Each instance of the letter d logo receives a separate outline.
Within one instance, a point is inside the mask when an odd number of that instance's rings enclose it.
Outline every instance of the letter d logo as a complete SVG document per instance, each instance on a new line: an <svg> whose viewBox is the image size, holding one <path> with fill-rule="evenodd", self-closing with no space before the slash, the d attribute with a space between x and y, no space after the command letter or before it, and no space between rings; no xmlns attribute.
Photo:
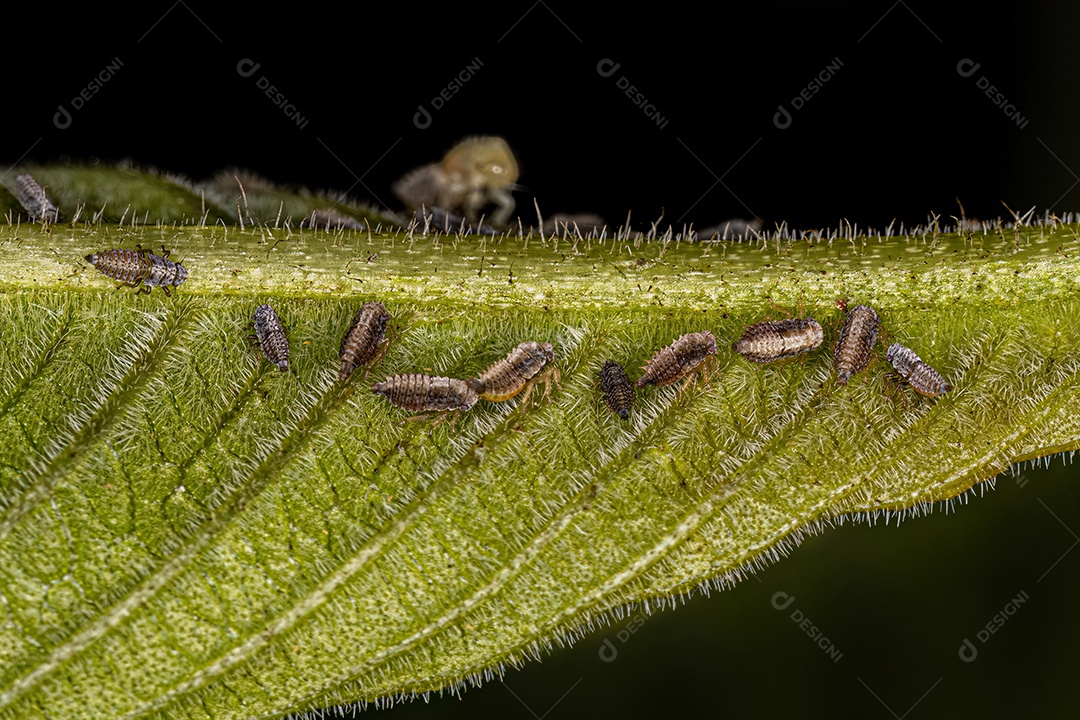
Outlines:
<svg viewBox="0 0 1080 720"><path fill-rule="evenodd" d="M792 124L792 117L783 104L778 105L778 111L774 114L773 123L779 130L787 129Z"/></svg>
<svg viewBox="0 0 1080 720"><path fill-rule="evenodd" d="M260 68L260 64L248 58L242 58L237 65L237 71L240 76L246 78L251 76Z"/></svg>
<svg viewBox="0 0 1080 720"><path fill-rule="evenodd" d="M432 116L422 103L418 108L417 113L414 114L413 123L419 130L427 129L432 123Z"/></svg>
<svg viewBox="0 0 1080 720"><path fill-rule="evenodd" d="M979 69L981 65L968 58L962 58L957 65L957 71L960 76L966 78L971 76Z"/></svg>
<svg viewBox="0 0 1080 720"><path fill-rule="evenodd" d="M771 603L776 610L783 610L790 606L794 601L794 597L783 591L779 591L773 595Z"/></svg>
<svg viewBox="0 0 1080 720"><path fill-rule="evenodd" d="M614 74L620 67L620 63L617 63L609 58L602 58L597 65L597 71L600 76L606 78Z"/></svg>
<svg viewBox="0 0 1080 720"><path fill-rule="evenodd" d="M54 114L53 123L57 128L62 130L68 128L72 122L72 116L62 104L58 106L58 111Z"/></svg>

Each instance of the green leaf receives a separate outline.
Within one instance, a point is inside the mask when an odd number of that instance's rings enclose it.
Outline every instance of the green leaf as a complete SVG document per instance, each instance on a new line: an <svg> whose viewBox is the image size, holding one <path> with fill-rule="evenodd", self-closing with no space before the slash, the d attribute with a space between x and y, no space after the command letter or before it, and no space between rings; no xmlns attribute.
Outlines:
<svg viewBox="0 0 1080 720"><path fill-rule="evenodd" d="M32 166L4 168L0 176L0 214L10 217L26 216L16 198L15 179L19 173L29 173L63 212L60 219L69 223L82 221L128 224L187 224L244 223L248 225L265 225L275 229L288 225L297 227L314 212L332 209L337 218L397 227L395 218L338 193L329 192L293 191L276 187L265 179L243 170L223 171L207 182L194 183L185 177L134 168L88 165Z"/></svg>
<svg viewBox="0 0 1080 720"><path fill-rule="evenodd" d="M838 515L909 509L958 495L1017 461L1080 448L1080 246L1075 225L1051 224L953 235L933 231L889 239L849 236L706 243L641 239L485 238L201 226L10 226L0 234L0 717L254 717L436 689L531 656L619 606L736 581L750 564L772 561L804 530ZM561 383L502 404L484 402L446 422L416 421L367 389L386 375L413 371L470 378L525 339L552 342ZM833 382L831 348L843 317L836 300L875 306L890 340L908 345L946 377L955 390L932 401L891 380L881 342L869 368L842 388ZM630 421L620 421L599 401L595 374L609 357L631 371L684 332L709 329L719 348L708 371L685 387L646 388ZM746 325L780 313L773 304L817 318L825 328L826 344L803 358L776 365L752 366L728 348ZM167 245L191 277L169 297L123 290L80 259L90 251ZM387 304L394 330L385 360L368 375L337 382L338 344L357 307L372 298ZM290 372L282 374L250 346L252 311L271 301L289 329Z"/></svg>

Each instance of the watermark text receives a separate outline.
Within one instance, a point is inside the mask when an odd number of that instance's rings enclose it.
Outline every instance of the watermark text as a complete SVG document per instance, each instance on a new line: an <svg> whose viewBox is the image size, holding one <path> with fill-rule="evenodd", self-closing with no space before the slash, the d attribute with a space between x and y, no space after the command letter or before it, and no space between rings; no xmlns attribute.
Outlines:
<svg viewBox="0 0 1080 720"><path fill-rule="evenodd" d="M278 88L264 75L260 75L256 81L256 87L266 95L276 107L280 108L286 117L293 121L299 129L305 129L309 123L308 119L300 114L298 110ZM260 69L261 65L249 58L242 58L237 65L237 73L244 78L252 77Z"/></svg>
<svg viewBox="0 0 1080 720"><path fill-rule="evenodd" d="M101 90L103 86L111 80L124 65L120 58L116 57L105 65L103 69L94 76L87 85L78 92L70 101L71 111L63 104L58 105L57 111L53 118L53 123L57 128L62 130L68 128L73 120L72 113L80 110Z"/></svg>
<svg viewBox="0 0 1080 720"><path fill-rule="evenodd" d="M803 88L790 100L791 111L783 104L778 105L777 111L774 115L773 122L776 127L782 130L791 126L793 118L792 113L801 110L838 72L844 65L839 57L835 57Z"/></svg>
<svg viewBox="0 0 1080 720"><path fill-rule="evenodd" d="M1025 590L1008 601L1001 610L997 613L975 634L980 645L984 644L989 641L992 636L999 631L1018 610L1023 605L1030 599ZM968 638L964 638L958 652L960 659L965 662L973 662L978 656L978 647Z"/></svg>
<svg viewBox="0 0 1080 720"><path fill-rule="evenodd" d="M834 663L839 662L844 655L815 624L799 609L795 607L790 614L791 620L821 649L831 658ZM772 597L771 603L775 609L785 611L794 604L795 597L783 591L778 591Z"/></svg>
<svg viewBox="0 0 1080 720"><path fill-rule="evenodd" d="M624 93L636 107L640 108L644 115L651 120L659 129L665 129L669 122L637 87L624 75L620 75L616 81L616 87ZM597 65L597 73L604 78L612 77L622 65L609 58L602 58Z"/></svg>
<svg viewBox="0 0 1080 720"><path fill-rule="evenodd" d="M618 641L618 645L609 638L605 638L601 647L598 652L600 659L605 662L612 662L617 658L619 646L625 644L645 623L646 617L642 612L631 617L627 622L623 624L615 634L615 637Z"/></svg>
<svg viewBox="0 0 1080 720"><path fill-rule="evenodd" d="M1026 128L1029 122L997 87L984 75L980 74L976 82L976 87L986 95L996 107L1000 108L1005 116L1014 122L1017 127L1021 129ZM973 77L979 70L982 65L969 58L962 58L957 65L957 73L964 78Z"/></svg>
<svg viewBox="0 0 1080 720"><path fill-rule="evenodd" d="M472 80L484 65L479 56L468 62L458 74L429 101L433 111L429 111L424 104L419 104L413 118L413 123L417 128L422 130L431 126L433 120L432 112L438 112L459 92L465 84Z"/></svg>

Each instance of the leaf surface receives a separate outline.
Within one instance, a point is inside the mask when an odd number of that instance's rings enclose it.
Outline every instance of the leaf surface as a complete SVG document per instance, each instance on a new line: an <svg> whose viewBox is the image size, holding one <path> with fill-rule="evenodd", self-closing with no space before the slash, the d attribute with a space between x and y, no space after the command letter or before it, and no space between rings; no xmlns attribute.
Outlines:
<svg viewBox="0 0 1080 720"><path fill-rule="evenodd" d="M910 509L955 496L1017 462L1080 447L1080 247L1076 227L1055 224L974 234L699 243L638 239L490 238L210 227L18 226L0 229L0 699L0 717L254 717L440 688L534 655L618 606L736 581L750 565L774 560L803 532L840 515ZM418 422L369 391L371 382L399 372L473 377L525 339L553 343L560 382L504 403L483 402L454 420ZM879 341L872 365L845 387L833 382L832 347L843 319L836 300L876 307L889 342L903 342L943 374L955 390L934 401L894 379ZM596 374L608 358L622 362L634 379L653 353L684 333L708 329L717 337L717 355L691 383L643 390L629 422L615 418L599 399ZM123 290L80 259L90 251L167 244L191 275L170 297ZM751 322L801 310L825 326L825 345L798 359L763 367L745 362L729 346ZM338 382L338 345L356 309L367 300L382 300L392 315L391 345L379 367ZM254 307L270 301L288 327L291 371L282 374L249 345Z"/></svg>

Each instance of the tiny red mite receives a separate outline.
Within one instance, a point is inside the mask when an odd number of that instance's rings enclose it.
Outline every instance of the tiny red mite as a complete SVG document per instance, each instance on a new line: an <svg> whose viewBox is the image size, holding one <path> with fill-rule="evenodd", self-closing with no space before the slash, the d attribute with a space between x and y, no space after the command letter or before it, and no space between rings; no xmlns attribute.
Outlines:
<svg viewBox="0 0 1080 720"><path fill-rule="evenodd" d="M277 365L279 369L284 372L288 369L289 355L289 344L285 334L284 325L277 314L270 305L262 304L257 307L254 314L254 325L258 342L264 354L269 361Z"/></svg>
<svg viewBox="0 0 1080 720"><path fill-rule="evenodd" d="M529 380L538 374L546 364L555 359L552 344L529 341L520 344L510 352L506 358L497 361L491 365L479 376L468 380L469 387L481 397L492 402L500 402L513 398L525 387Z"/></svg>
<svg viewBox="0 0 1080 720"><path fill-rule="evenodd" d="M921 360L914 351L898 343L894 343L887 350L886 358L900 375L906 379L913 389L923 395L930 397L939 397L952 389L939 372Z"/></svg>
<svg viewBox="0 0 1080 720"><path fill-rule="evenodd" d="M868 365L878 332L879 319L876 313L870 306L858 305L848 311L834 350L834 363L837 373L837 384L846 385L852 375L857 374Z"/></svg>
<svg viewBox="0 0 1080 720"><path fill-rule="evenodd" d="M746 328L739 340L732 344L732 349L742 355L746 360L756 363L767 363L791 357L815 349L822 344L824 336L821 325L812 318L760 322Z"/></svg>
<svg viewBox="0 0 1080 720"><path fill-rule="evenodd" d="M601 369L599 375L599 385L606 403L612 412L624 420L628 419L634 404L635 396L635 389L622 366L613 360L608 360Z"/></svg>
<svg viewBox="0 0 1080 720"><path fill-rule="evenodd" d="M338 378L343 381L358 367L366 365L376 356L380 344L384 339L386 326L390 316L383 304L378 302L366 302L356 313L349 328L341 340L340 357L341 365Z"/></svg>
<svg viewBox="0 0 1080 720"><path fill-rule="evenodd" d="M412 373L413 374L396 375L372 386L372 392L382 395L396 406L414 412L439 411L464 411L470 409L478 399L477 393L472 390L465 381L453 378L428 376L424 374Z"/></svg>
<svg viewBox="0 0 1080 720"><path fill-rule="evenodd" d="M636 383L639 388L649 385L664 386L675 382L684 377L694 370L710 355L714 354L716 350L715 338L708 330L684 334L667 347L660 349L643 368L643 373Z"/></svg>

